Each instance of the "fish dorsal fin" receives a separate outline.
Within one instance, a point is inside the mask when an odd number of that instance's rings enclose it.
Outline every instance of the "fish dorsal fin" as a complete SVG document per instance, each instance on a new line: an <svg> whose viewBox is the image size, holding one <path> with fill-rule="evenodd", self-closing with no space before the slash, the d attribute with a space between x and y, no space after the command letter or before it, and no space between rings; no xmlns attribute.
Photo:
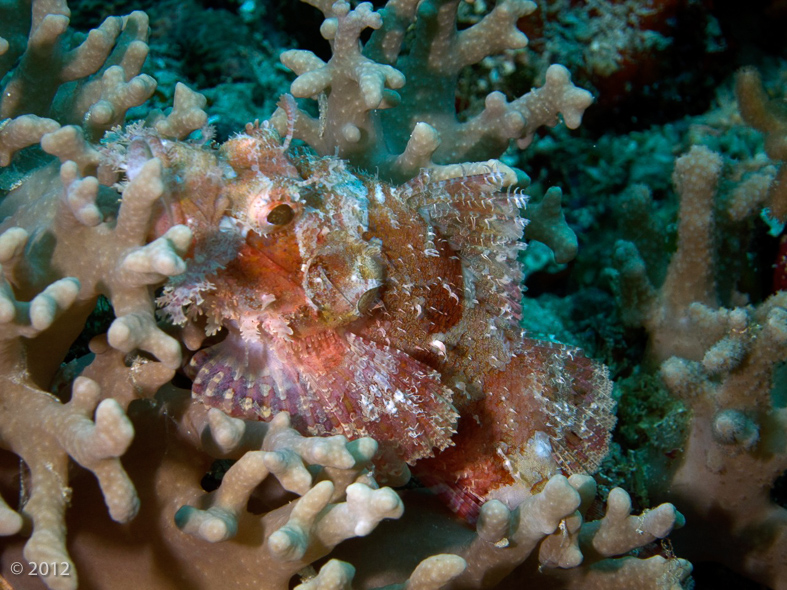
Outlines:
<svg viewBox="0 0 787 590"><path fill-rule="evenodd" d="M522 240L526 220L520 215L519 208L524 206L526 197L516 192L501 192L501 175L494 172L441 180L431 179L426 171L404 185L401 190L409 205L420 213L429 225L435 228L462 257L465 274L465 289L468 302L477 302L489 308L507 326L512 326L521 316L521 285L523 277L517 255L524 247Z"/></svg>

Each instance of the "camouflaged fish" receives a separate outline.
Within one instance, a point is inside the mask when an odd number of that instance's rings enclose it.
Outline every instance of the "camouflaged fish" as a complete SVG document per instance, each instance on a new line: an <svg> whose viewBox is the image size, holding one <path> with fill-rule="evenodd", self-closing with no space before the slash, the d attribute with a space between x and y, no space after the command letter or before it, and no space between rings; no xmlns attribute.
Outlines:
<svg viewBox="0 0 787 590"><path fill-rule="evenodd" d="M176 324L197 323L217 342L193 355L186 371L193 380L193 397L238 418L268 420L276 412L289 411L296 429L315 435L371 436L380 443L379 475L405 462L457 512L472 521L483 501L497 497L513 506L555 472L592 472L606 453L614 416L606 368L586 358L578 349L526 338L519 327L522 276L516 257L522 246L524 197L502 191L502 176L493 170L477 175L442 179L427 170L399 187L350 168L345 162L292 147L265 124L252 126L217 149L177 142L159 148L149 137L126 137L129 154L141 142L179 181L163 207L159 232L171 223L187 223L196 236L185 273L169 281L158 301L163 314Z"/></svg>

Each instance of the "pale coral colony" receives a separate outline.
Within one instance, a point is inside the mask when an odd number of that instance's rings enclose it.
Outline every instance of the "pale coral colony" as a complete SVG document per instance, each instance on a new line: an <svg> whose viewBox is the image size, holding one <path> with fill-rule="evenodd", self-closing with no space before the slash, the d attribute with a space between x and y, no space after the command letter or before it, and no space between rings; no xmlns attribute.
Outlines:
<svg viewBox="0 0 787 590"><path fill-rule="evenodd" d="M745 20L734 10L693 0L471 0L391 0L373 3L324 0L102 3L55 0L0 0L0 447L0 570L3 589L192 589L533 588L600 589L787 588L787 233L787 115L785 111L784 3L756 0Z"/></svg>

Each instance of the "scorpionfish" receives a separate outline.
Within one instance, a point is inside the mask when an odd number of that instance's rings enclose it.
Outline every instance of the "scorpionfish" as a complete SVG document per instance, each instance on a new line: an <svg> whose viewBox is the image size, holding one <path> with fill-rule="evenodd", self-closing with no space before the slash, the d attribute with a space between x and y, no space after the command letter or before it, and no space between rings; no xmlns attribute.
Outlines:
<svg viewBox="0 0 787 590"><path fill-rule="evenodd" d="M376 474L391 481L408 473L405 463L458 514L473 521L483 501L496 497L513 507L556 472L592 472L606 453L614 417L607 370L575 348L527 338L520 329L522 278L517 256L523 245L525 197L502 189L502 176L492 168L481 174L453 177L428 170L398 187L351 168L341 159L315 156L309 149L292 147L267 125L254 124L216 149L179 142L159 146L151 136L128 137L126 150L160 157L177 182L162 213L163 224L186 223L195 235L185 274L171 278L158 300L162 314L175 324L197 323L213 339L191 357L187 369L195 399L237 418L267 420L278 412L289 411L294 428L313 435L371 436L380 443Z"/></svg>

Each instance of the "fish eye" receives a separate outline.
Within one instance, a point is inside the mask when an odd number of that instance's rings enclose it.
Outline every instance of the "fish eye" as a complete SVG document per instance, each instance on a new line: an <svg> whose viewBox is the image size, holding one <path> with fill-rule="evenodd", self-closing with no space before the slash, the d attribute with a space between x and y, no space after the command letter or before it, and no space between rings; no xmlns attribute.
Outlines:
<svg viewBox="0 0 787 590"><path fill-rule="evenodd" d="M365 314L367 313L376 305L380 298L380 287L375 287L368 290L362 295L357 304L357 308L360 313Z"/></svg>
<svg viewBox="0 0 787 590"><path fill-rule="evenodd" d="M288 204L280 204L272 209L268 214L266 218L267 222L276 226L282 226L291 222L295 216L294 210Z"/></svg>

